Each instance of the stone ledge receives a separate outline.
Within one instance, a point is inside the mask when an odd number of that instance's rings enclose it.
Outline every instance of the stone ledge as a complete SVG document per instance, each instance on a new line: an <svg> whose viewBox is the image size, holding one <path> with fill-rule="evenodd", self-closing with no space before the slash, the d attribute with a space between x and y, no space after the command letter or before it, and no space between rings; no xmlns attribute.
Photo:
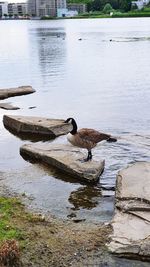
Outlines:
<svg viewBox="0 0 150 267"><path fill-rule="evenodd" d="M74 147L70 145L57 144L35 144L37 145L29 144L24 144L20 149L20 154L27 159L33 159L42 162L44 162L51 166L55 167L63 172L73 176L78 179L90 183L94 183L98 181L99 179L100 174L103 172L104 168L104 160L96 161L93 160L88 162L83 163L79 160L85 158L85 154L81 153L79 149Z"/></svg>

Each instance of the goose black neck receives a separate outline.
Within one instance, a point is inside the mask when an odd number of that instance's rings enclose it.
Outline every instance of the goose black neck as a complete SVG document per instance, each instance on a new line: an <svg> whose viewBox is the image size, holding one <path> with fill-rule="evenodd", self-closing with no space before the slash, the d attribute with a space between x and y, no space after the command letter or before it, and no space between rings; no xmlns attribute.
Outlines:
<svg viewBox="0 0 150 267"><path fill-rule="evenodd" d="M73 135L77 133L77 125L75 120L73 118L72 120L72 124L73 128L72 131L69 132Z"/></svg>

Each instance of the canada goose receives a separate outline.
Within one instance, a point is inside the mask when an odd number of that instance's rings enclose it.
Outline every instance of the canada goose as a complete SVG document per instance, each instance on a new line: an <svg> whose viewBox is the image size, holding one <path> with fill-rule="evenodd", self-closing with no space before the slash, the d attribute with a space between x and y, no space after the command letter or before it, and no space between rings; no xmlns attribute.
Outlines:
<svg viewBox="0 0 150 267"><path fill-rule="evenodd" d="M73 127L73 128L67 136L68 141L73 145L78 147L87 149L88 150L88 154L87 158L82 161L88 161L92 159L92 154L91 149L95 147L97 144L98 143L104 140L108 141L109 142L115 142L118 140L115 138L111 137L111 135L99 132L93 129L83 128L79 130L78 130L76 121L72 118L67 118L69 119L65 120L65 123L71 123Z"/></svg>

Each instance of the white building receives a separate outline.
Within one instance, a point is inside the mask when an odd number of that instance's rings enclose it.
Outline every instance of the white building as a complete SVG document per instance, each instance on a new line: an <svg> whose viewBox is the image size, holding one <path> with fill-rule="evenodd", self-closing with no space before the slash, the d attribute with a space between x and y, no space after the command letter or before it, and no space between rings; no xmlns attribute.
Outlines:
<svg viewBox="0 0 150 267"><path fill-rule="evenodd" d="M57 17L73 17L78 15L78 11L76 10L72 11L74 10L69 10L65 8L58 8L57 11Z"/></svg>
<svg viewBox="0 0 150 267"><path fill-rule="evenodd" d="M150 0L139 0L137 1L132 1L132 6L136 5L138 9L141 9L145 6L150 2Z"/></svg>
<svg viewBox="0 0 150 267"><path fill-rule="evenodd" d="M4 18L5 17L16 17L25 16L27 13L27 4L25 3L12 3L4 2L0 2L0 17Z"/></svg>
<svg viewBox="0 0 150 267"><path fill-rule="evenodd" d="M8 2L0 2L0 17L4 17L4 15L8 15Z"/></svg>
<svg viewBox="0 0 150 267"><path fill-rule="evenodd" d="M75 11L76 11L80 14L81 13L86 13L87 11L87 5L82 3L68 3L67 6L68 10Z"/></svg>

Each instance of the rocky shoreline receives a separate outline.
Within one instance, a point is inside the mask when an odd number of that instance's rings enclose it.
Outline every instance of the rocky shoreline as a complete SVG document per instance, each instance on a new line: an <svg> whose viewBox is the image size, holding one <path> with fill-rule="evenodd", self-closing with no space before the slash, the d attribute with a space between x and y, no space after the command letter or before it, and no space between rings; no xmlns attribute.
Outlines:
<svg viewBox="0 0 150 267"><path fill-rule="evenodd" d="M142 260L150 261L150 162L137 162L119 172L117 177L116 190L116 195L115 214L112 223L113 232L109 246L108 246L111 252L123 257L134 258Z"/></svg>
<svg viewBox="0 0 150 267"><path fill-rule="evenodd" d="M27 212L25 207L19 207L19 218L15 217L15 213L11 218L11 223L15 223L18 229L27 233L24 247L21 251L21 258L18 267L42 267L69 267L67 266L77 267L88 266L89 262L91 266L130 267L134 266L139 267L148 267L150 260L150 166L150 162L136 162L119 172L117 176L116 189L115 213L112 221L105 224L100 223L98 224L65 220L59 220L51 216L49 217L39 214L35 217ZM79 150L63 145L57 144L44 147L30 144L21 147L21 153L41 161L48 163L62 171L90 183L97 182L104 168L104 161L83 163L81 164L79 160L83 155ZM57 120L34 117L8 116L4 116L3 122L6 128L19 134L24 133L31 135L47 135L53 138L67 133L69 129L63 122L63 120ZM35 92L30 86L16 88L9 90L0 90L0 99L4 99L13 96ZM0 187L0 194L2 202L8 199L15 198L19 196L8 190L3 183ZM2 263L4 266L13 267L12 265L6 265ZM121 261L118 257L122 257ZM22 201L22 196L19 197ZM133 259L128 260L124 258Z"/></svg>
<svg viewBox="0 0 150 267"><path fill-rule="evenodd" d="M106 244L110 243L111 237L113 232L110 223L98 223L98 224L83 222L73 222L69 220L61 220L54 217L49 214L49 216L33 212L30 207L19 204L16 211L13 207L16 216L12 215L9 222L10 224L14 223L18 230L24 233L19 243L23 241L21 248L19 244L19 258L15 264L7 264L7 265L0 263L2 267L6 266L11 267L15 266L20 267L61 267L76 267L94 266L125 267L149 267L149 262L144 262L136 259L132 260L113 256L108 250ZM19 200L22 202L22 197L12 193L3 185L0 189L0 200L2 196L6 199ZM11 257L9 253L7 257ZM0 254L1 252L1 245L0 247Z"/></svg>

